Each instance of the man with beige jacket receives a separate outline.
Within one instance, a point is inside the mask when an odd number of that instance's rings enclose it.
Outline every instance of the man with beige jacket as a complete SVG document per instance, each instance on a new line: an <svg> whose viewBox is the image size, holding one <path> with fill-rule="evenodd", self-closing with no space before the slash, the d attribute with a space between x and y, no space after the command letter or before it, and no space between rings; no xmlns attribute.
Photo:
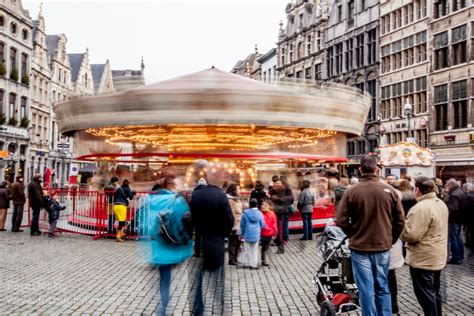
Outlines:
<svg viewBox="0 0 474 316"><path fill-rule="evenodd" d="M407 253L406 262L410 267L410 272L416 297L426 315L442 316L442 312L440 288L440 278L441 270L445 267L447 259L448 235L448 209L446 205L443 201L436 197L435 188L435 183L427 177L418 177L415 182L415 192L418 203L410 209L406 219L405 227L400 238L407 243Z"/></svg>

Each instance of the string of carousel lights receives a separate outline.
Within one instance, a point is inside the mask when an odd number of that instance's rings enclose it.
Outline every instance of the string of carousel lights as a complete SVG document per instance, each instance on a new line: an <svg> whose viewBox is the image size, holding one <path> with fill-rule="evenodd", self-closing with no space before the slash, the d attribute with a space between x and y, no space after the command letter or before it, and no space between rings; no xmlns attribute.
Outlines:
<svg viewBox="0 0 474 316"><path fill-rule="evenodd" d="M214 125L151 125L149 126L124 126L97 128L87 129L86 131L93 135L106 138L107 141L112 143L123 142L132 142L165 147L170 150L204 150L226 149L229 150L255 150L259 148L284 144L290 144L291 147L302 147L311 146L317 144L319 139L336 135L336 131L332 130L274 126L262 127L252 125L246 126Z"/></svg>

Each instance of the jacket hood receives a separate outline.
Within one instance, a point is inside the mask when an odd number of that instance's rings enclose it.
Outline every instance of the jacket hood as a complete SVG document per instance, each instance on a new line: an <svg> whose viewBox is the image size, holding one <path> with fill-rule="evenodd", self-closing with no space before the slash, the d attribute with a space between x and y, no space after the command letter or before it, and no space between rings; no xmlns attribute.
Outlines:
<svg viewBox="0 0 474 316"><path fill-rule="evenodd" d="M260 219L259 215L260 211L256 208L251 208L253 209L247 209L245 212L246 215L247 213L247 217L249 221L249 222L254 223L258 223Z"/></svg>

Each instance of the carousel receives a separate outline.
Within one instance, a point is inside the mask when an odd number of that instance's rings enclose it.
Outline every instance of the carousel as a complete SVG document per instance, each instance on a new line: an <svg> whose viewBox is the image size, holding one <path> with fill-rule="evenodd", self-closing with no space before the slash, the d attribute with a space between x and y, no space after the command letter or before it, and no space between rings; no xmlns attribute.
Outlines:
<svg viewBox="0 0 474 316"><path fill-rule="evenodd" d="M244 188L251 188L257 179L267 184L273 175L287 175L291 181L297 181L297 174L311 176L326 165L345 162L347 137L361 134L371 102L370 96L350 87L337 84L321 84L282 80L275 84L267 84L212 68L206 70L150 85L113 94L75 99L55 105L56 118L60 132L73 137L75 157L79 160L96 162L98 167L94 190L98 190L111 175L129 179L137 190L148 191L161 171L170 167L179 177L181 190L191 190L197 183L192 164L197 159L208 159L214 172L221 172L221 180L239 183Z"/></svg>

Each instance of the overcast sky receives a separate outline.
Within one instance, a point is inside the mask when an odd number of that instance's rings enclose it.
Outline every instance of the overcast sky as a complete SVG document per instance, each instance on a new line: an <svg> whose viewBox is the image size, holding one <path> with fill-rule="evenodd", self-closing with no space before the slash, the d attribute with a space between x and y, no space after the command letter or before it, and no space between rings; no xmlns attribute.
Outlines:
<svg viewBox="0 0 474 316"><path fill-rule="evenodd" d="M277 40L279 21L285 18L285 5L292 0L149 0L136 1L88 0L77 1L63 0L29 1L23 0L23 7L30 11L31 16L36 19L40 2L44 2L43 9L47 34L66 34L68 41L67 49L69 54L83 52L88 47L92 63L103 63L109 58L113 69L139 69L141 55L145 57L145 77L148 84L208 68L213 65L225 71L230 71L237 61L244 58L254 50L254 45L258 44L260 53L264 53L274 47Z"/></svg>

